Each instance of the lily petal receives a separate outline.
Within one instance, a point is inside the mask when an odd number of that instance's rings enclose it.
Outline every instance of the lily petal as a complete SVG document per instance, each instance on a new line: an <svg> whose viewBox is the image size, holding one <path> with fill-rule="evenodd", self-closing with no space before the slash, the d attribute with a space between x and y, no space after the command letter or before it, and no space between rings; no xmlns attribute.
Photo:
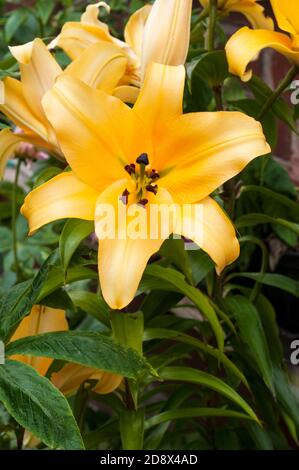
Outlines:
<svg viewBox="0 0 299 470"><path fill-rule="evenodd" d="M87 220L93 220L95 207L98 194L95 190L78 180L72 172L67 172L60 174L33 190L26 196L21 212L27 219L29 224L29 234L31 234L44 225L53 221L65 218L77 218Z"/></svg>
<svg viewBox="0 0 299 470"><path fill-rule="evenodd" d="M10 129L3 129L0 133L0 179L2 178L7 161L11 158L17 148L22 141L20 135L12 133Z"/></svg>
<svg viewBox="0 0 299 470"><path fill-rule="evenodd" d="M97 43L86 48L84 52L66 68L63 74L72 76L81 80L88 85L94 88L98 88L110 94L111 94L124 75L126 70L127 62L127 58L122 52L120 48L112 44L103 45L102 43Z"/></svg>
<svg viewBox="0 0 299 470"><path fill-rule="evenodd" d="M99 380L94 390L96 393L105 394L110 393L118 387L122 380L122 377L118 375L86 367L76 364L69 363L57 372L51 375L51 382L64 394L68 396L74 393L85 380Z"/></svg>
<svg viewBox="0 0 299 470"><path fill-rule="evenodd" d="M292 41L287 35L277 32L266 30L252 30L246 27L244 27L235 33L228 41L225 48L229 66L229 69L232 74L239 75L243 81L248 81L252 75L252 70L246 71L247 66L251 61L255 59L262 49L267 48L272 48L285 56L295 63L299 64L299 51L292 49Z"/></svg>
<svg viewBox="0 0 299 470"><path fill-rule="evenodd" d="M181 115L182 111L183 97L185 77L185 70L183 66L174 67L153 63L148 67L145 79L138 98L134 107L134 112L140 116L145 122L148 127L152 129L152 132L161 130L165 123Z"/></svg>
<svg viewBox="0 0 299 470"><path fill-rule="evenodd" d="M230 11L240 13L244 15L247 19L254 29L259 29L274 30L274 23L271 17L266 17L264 7L255 1L250 2L247 0L242 0L232 5Z"/></svg>
<svg viewBox="0 0 299 470"><path fill-rule="evenodd" d="M113 239L113 232L111 232L111 237L103 238L101 218L103 204L108 205L114 208L115 214L118 214L118 205L120 197L126 186L123 180L115 183L105 190L98 199L95 217L95 228L99 241L98 263L100 282L103 296L110 307L114 309L119 309L123 308L131 302L135 295L144 270L149 259L154 253L158 251L165 238L152 239L148 236L144 238L138 238L134 239L129 237L119 237L117 231ZM172 199L166 191L160 188L155 198L155 203L159 205L172 203ZM150 204L141 210L148 211ZM149 223L149 215L147 211L147 220ZM172 230L169 232L164 237L168 237Z"/></svg>
<svg viewBox="0 0 299 470"><path fill-rule="evenodd" d="M157 163L155 167L162 176L161 183L173 196L184 202L192 203L205 198L226 181L237 174L252 160L258 156L268 154L271 150L265 139L261 124L245 114L238 112L206 112L183 115L169 124L168 131L156 146Z"/></svg>
<svg viewBox="0 0 299 470"><path fill-rule="evenodd" d="M132 48L138 57L141 57L143 40L145 25L152 7L151 5L146 5L141 8L131 15L126 25L124 33L125 40L128 45Z"/></svg>
<svg viewBox="0 0 299 470"><path fill-rule="evenodd" d="M104 28L108 28L106 24L101 22L98 17L99 15L99 11L100 7L102 7L108 12L106 13L110 13L110 7L107 3L103 1L99 1L99 2L95 4L91 4L87 6L85 11L81 16L81 22L83 23L87 23L91 24L100 25Z"/></svg>
<svg viewBox="0 0 299 470"><path fill-rule="evenodd" d="M18 327L11 339L13 341L29 336L33 336L44 333L56 331L64 331L68 330L68 324L66 319L64 310L56 309L39 305L34 305L29 316L24 318ZM25 356L21 355L16 355L11 358L33 366L41 375L45 375L53 359L44 357Z"/></svg>
<svg viewBox="0 0 299 470"><path fill-rule="evenodd" d="M251 24L253 28L267 29L272 30L274 29L274 23L271 17L266 17L264 7L258 3L260 0L218 0L218 8L221 12L226 13L235 12L243 14L248 20ZM199 0L201 4L204 8L209 8L209 0Z"/></svg>
<svg viewBox="0 0 299 470"><path fill-rule="evenodd" d="M299 6L297 0L287 0L289 1L281 0L270 0L278 24L281 29L290 33L293 35L299 35Z"/></svg>
<svg viewBox="0 0 299 470"><path fill-rule="evenodd" d="M212 198L209 197L194 205L193 210L188 214L183 210L184 217L179 225L174 231L192 240L210 256L215 263L219 274L225 267L233 262L238 258L240 251L239 243L236 237L236 232L231 222L221 208Z"/></svg>
<svg viewBox="0 0 299 470"><path fill-rule="evenodd" d="M141 75L144 77L147 67L151 62L156 62L167 65L180 65L184 64L187 56L189 46L192 0L156 0L153 5L145 26L142 50L141 69Z"/></svg>
<svg viewBox="0 0 299 470"><path fill-rule="evenodd" d="M40 121L28 104L24 97L22 84L17 80L10 77L7 77L3 80L1 89L3 90L0 99L0 110L17 126L29 133L33 132L34 133L41 137L42 142L47 141L48 135L44 122Z"/></svg>
<svg viewBox="0 0 299 470"><path fill-rule="evenodd" d="M135 104L140 92L140 88L139 88L132 86L126 85L123 85L116 87L113 92L113 96L117 97L117 98L126 103L133 104Z"/></svg>
<svg viewBox="0 0 299 470"><path fill-rule="evenodd" d="M47 116L54 128L60 145L67 160L74 172L87 184L101 191L116 180L128 176L124 170L124 166L128 163L134 162L141 153L150 151L150 143L143 125L132 110L118 99L98 90L94 90L75 78L67 76L62 76L57 79L55 86L46 94L43 103Z"/></svg>
<svg viewBox="0 0 299 470"><path fill-rule="evenodd" d="M95 392L101 394L106 394L111 393L117 388L118 388L121 383L123 379L123 377L119 375L115 374L112 374L104 371L101 375L101 377L98 377L96 373L90 378L93 379L98 379L98 383L95 388Z"/></svg>
<svg viewBox="0 0 299 470"><path fill-rule="evenodd" d="M56 78L62 71L59 65L41 39L38 38L30 43L20 46L10 47L10 51L19 63L20 67L22 87L24 97L30 107L42 123L45 117L41 102L44 95L54 84Z"/></svg>
<svg viewBox="0 0 299 470"><path fill-rule="evenodd" d="M103 27L94 24L75 22L66 22L64 25L59 36L49 45L49 49L58 46L64 50L69 57L73 60L79 57L82 52L89 46L97 42L106 43L110 43L114 42L112 37L109 32L107 27L102 22Z"/></svg>

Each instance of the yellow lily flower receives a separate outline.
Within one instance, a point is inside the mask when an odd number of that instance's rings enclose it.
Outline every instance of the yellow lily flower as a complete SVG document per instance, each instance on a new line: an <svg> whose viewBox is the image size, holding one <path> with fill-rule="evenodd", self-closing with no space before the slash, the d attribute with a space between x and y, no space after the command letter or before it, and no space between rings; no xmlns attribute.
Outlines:
<svg viewBox="0 0 299 470"><path fill-rule="evenodd" d="M118 387L122 380L121 376L103 371L82 366L78 364L73 364L69 363L62 367L59 372L52 373L51 382L66 395L72 395L84 381L92 379L99 381L94 390L98 393L103 394L110 393ZM11 341L15 341L19 339L44 333L58 331L68 331L68 324L65 315L65 311L60 309L56 309L39 305L35 305L28 316L23 319L11 339ZM12 359L20 361L36 369L39 374L44 376L54 360L50 358L19 355L11 356Z"/></svg>
<svg viewBox="0 0 299 470"><path fill-rule="evenodd" d="M299 4L297 0L271 0L272 7L279 26L283 30L290 34L287 34L263 29L253 30L246 27L239 30L230 38L226 45L226 52L228 60L230 72L239 76L244 81L248 81L252 75L252 71L247 69L248 64L258 56L262 49L267 48L272 48L286 57L295 64L299 65Z"/></svg>
<svg viewBox="0 0 299 470"><path fill-rule="evenodd" d="M264 7L258 3L260 0L218 0L218 9L219 13L225 15L234 12L243 14L251 24L253 28L260 28L272 30L274 29L274 25L273 21L270 17L266 17L264 11ZM204 8L209 8L209 0L198 0Z"/></svg>
<svg viewBox="0 0 299 470"><path fill-rule="evenodd" d="M43 96L54 84L57 77L62 74L77 77L90 86L104 90L108 93L112 93L123 75L126 68L127 61L116 46L110 44L103 50L99 44L95 44L85 50L83 54L63 71L41 39L35 39L34 41L21 46L10 47L11 52L20 64L21 81L8 77L0 82L0 110L20 129L21 133L10 133L5 129L0 134L0 176L7 160L21 141L27 141L37 146L49 149L62 158L62 154L53 127L47 119L41 104Z"/></svg>
<svg viewBox="0 0 299 470"><path fill-rule="evenodd" d="M17 149L22 140L20 136L11 132L11 130L7 128L0 131L0 179L3 174L6 166L7 161L8 161Z"/></svg>
<svg viewBox="0 0 299 470"><path fill-rule="evenodd" d="M98 19L100 6L105 6L109 11L109 6L104 2L88 5L79 22L67 22L63 27L59 36L51 43L50 47L60 46L72 60L76 59L89 44L100 43L104 46L110 43L115 44L128 59L127 69L121 85L125 87L119 91L129 102L136 99L136 91L125 86L129 84L139 86L144 77L145 71L148 64L153 61L167 65L177 65L184 64L187 55L189 44L192 0L156 0L153 6L147 4L133 14L126 25L124 33L125 41L121 41L111 35L106 24Z"/></svg>
<svg viewBox="0 0 299 470"><path fill-rule="evenodd" d="M269 153L270 149L265 140L260 123L240 112L221 112L182 114L183 93L185 80L185 70L183 66L166 66L153 63L148 69L145 80L136 104L131 108L116 98L89 87L72 77L59 77L51 91L44 96L43 105L47 116L53 126L62 149L72 171L60 174L27 195L21 212L29 220L30 234L43 225L60 218L72 217L95 221L95 230L99 240L98 261L100 282L104 298L112 309L120 309L126 306L134 297L144 270L149 259L159 248L169 233L154 237L147 235L142 239L118 236L105 238L101 221L101 209L105 204L118 210L121 196L122 205L133 211L142 209L149 219L152 206L160 208L164 205L181 207L185 204L197 203L203 214L200 234L192 234L188 227L192 226L193 214L186 215L182 232L176 224L170 226L169 232L178 233L192 239L211 256L220 271L239 256L239 247L234 228L219 206L209 196L216 188L238 173L255 157Z"/></svg>

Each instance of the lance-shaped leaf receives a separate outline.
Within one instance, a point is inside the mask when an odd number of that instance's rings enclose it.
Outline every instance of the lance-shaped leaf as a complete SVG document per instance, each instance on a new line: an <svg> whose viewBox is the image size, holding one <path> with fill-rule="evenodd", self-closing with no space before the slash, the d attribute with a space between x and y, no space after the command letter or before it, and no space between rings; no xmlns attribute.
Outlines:
<svg viewBox="0 0 299 470"><path fill-rule="evenodd" d="M147 289L148 285L152 288L159 290L167 290L170 286L170 290L174 290L183 294L188 297L208 320L216 336L219 349L223 351L224 341L224 334L222 328L215 312L207 297L196 288L188 284L182 274L171 268L165 268L153 263L147 267L142 281L141 288L144 287L143 282ZM150 284L148 284L147 284L149 280Z"/></svg>
<svg viewBox="0 0 299 470"><path fill-rule="evenodd" d="M84 447L79 430L68 403L62 393L52 385L50 381L36 372L32 367L17 361L7 360L5 364L0 366L0 400L10 414L19 424L39 438L48 446L52 448L67 450L84 449Z"/></svg>
<svg viewBox="0 0 299 470"><path fill-rule="evenodd" d="M256 421L259 422L258 418L252 409L242 397L234 390L222 380L214 376L203 371L188 367L164 367L159 373L161 377L165 380L169 380L186 382L190 382L195 384L204 386L213 390L219 393L235 403L239 406L252 418Z"/></svg>
<svg viewBox="0 0 299 470"><path fill-rule="evenodd" d="M117 344L110 338L102 334L95 332L73 331L56 332L27 337L16 341L9 344L6 349L6 355L10 356L17 354L48 357L80 364L89 367L99 369L134 379L145 373L154 373L154 371L142 356L132 349L127 349Z"/></svg>
<svg viewBox="0 0 299 470"><path fill-rule="evenodd" d="M48 274L49 266L53 261L53 257L51 254L33 280L25 281L14 286L1 298L0 305L0 339L7 341L13 333L21 320L30 313L32 306L36 303L42 286Z"/></svg>

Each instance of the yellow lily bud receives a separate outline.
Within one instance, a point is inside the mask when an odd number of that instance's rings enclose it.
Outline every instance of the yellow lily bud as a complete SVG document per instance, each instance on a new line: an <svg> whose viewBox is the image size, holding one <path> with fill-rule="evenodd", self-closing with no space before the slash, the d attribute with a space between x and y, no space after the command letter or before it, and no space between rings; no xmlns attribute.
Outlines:
<svg viewBox="0 0 299 470"><path fill-rule="evenodd" d="M141 63L141 75L144 76L147 67L150 62L160 63L166 65L180 65L185 63L186 57L188 52L190 35L190 28L192 4L192 0L156 0L151 10L145 26L144 33Z"/></svg>

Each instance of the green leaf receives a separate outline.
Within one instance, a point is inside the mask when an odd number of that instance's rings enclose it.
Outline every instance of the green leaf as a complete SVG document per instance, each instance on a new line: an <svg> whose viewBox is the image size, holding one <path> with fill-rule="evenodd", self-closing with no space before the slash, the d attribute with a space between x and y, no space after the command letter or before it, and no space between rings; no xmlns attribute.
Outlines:
<svg viewBox="0 0 299 470"><path fill-rule="evenodd" d="M277 224L289 229L298 235L299 235L299 224L282 219L269 216L266 214L252 213L241 216L236 220L235 224L237 228L259 225L257 224Z"/></svg>
<svg viewBox="0 0 299 470"><path fill-rule="evenodd" d="M12 246L12 235L11 230L10 230L6 227L0 227L0 253L4 253L7 251L11 250Z"/></svg>
<svg viewBox="0 0 299 470"><path fill-rule="evenodd" d="M241 419L245 419L247 420L252 418L246 414L224 408L212 408L183 408L176 410L171 410L165 411L154 416L148 419L145 423L145 428L146 430L152 427L165 422L170 421L181 419L203 417L223 417Z"/></svg>
<svg viewBox="0 0 299 470"><path fill-rule="evenodd" d="M169 285L178 292L180 292L189 298L206 318L209 322L215 334L219 348L222 352L224 345L224 333L216 314L207 297L196 288L188 284L185 280L183 275L174 269L169 268L165 268L153 263L146 268L144 278L148 276L154 278L159 279L160 283L160 288L163 290L168 290L164 288ZM159 290L159 284L155 287ZM162 286L165 281L166 285Z"/></svg>
<svg viewBox="0 0 299 470"><path fill-rule="evenodd" d="M239 406L255 421L259 422L258 418L254 412L251 408L239 394L224 382L218 378L212 375L202 371L187 367L167 367L159 371L160 377L165 380L171 380L176 381L189 382L205 386L223 395L235 403Z"/></svg>
<svg viewBox="0 0 299 470"><path fill-rule="evenodd" d="M86 291L76 290L69 290L68 294L76 308L80 308L84 312L92 316L101 322L105 325L110 327L109 314L110 316L110 310L108 306L102 297L98 294Z"/></svg>
<svg viewBox="0 0 299 470"><path fill-rule="evenodd" d="M69 404L61 392L51 384L49 380L39 374L32 367L17 361L7 360L5 364L0 366L0 399L7 410L19 424L39 438L48 446L52 448L67 450L83 450L84 446L75 420L72 414Z"/></svg>
<svg viewBox="0 0 299 470"><path fill-rule="evenodd" d="M296 122L294 115L294 109L288 105L280 96L272 105L272 110L276 115L279 119L286 123L294 132L298 133ZM258 77L255 74L248 83L248 85L256 97L260 100L260 104L263 104L266 100L273 92L270 87Z"/></svg>
<svg viewBox="0 0 299 470"><path fill-rule="evenodd" d="M34 184L33 188L35 188L46 182L57 175L61 173L61 169L57 167L46 167L40 172L38 174L34 182Z"/></svg>
<svg viewBox="0 0 299 470"><path fill-rule="evenodd" d="M61 287L74 282L82 280L94 279L97 280L98 278L98 273L86 267L82 266L77 266L69 268L65 276L62 268L58 266L54 266L50 271L48 276L42 287L40 294L38 298L38 302L40 302L46 297L54 292Z"/></svg>
<svg viewBox="0 0 299 470"><path fill-rule="evenodd" d="M214 264L210 257L202 250L189 250L188 253L189 260L191 265L194 283L197 286L207 275L210 272L214 269Z"/></svg>
<svg viewBox="0 0 299 470"><path fill-rule="evenodd" d="M240 334L243 341L248 345L253 356L260 370L262 376L266 384L274 394L273 377L273 369L270 355L263 327L256 308L246 297L236 295L238 296L229 296L224 300L224 304L235 317L240 330Z"/></svg>
<svg viewBox="0 0 299 470"><path fill-rule="evenodd" d="M281 366L283 358L282 346L279 335L279 331L276 319L276 314L274 309L272 305L268 299L264 296L260 294L256 301L256 306L258 310L261 320L263 324L265 335L266 335L271 358L274 364L279 367Z"/></svg>
<svg viewBox="0 0 299 470"><path fill-rule="evenodd" d="M22 319L29 314L34 304L38 303L38 299L41 288L48 274L49 266L53 259L51 255L41 268L33 280L26 281L16 285L9 289L8 292L3 295L0 301L0 337L3 341L7 341L13 333Z"/></svg>
<svg viewBox="0 0 299 470"><path fill-rule="evenodd" d="M184 246L184 241L181 239L166 239L163 244L159 251L160 255L164 257L179 270L183 273L190 284L193 282L191 269L187 252Z"/></svg>
<svg viewBox="0 0 299 470"><path fill-rule="evenodd" d="M37 0L36 4L37 12L41 20L43 25L46 25L55 7L55 2L52 0Z"/></svg>
<svg viewBox="0 0 299 470"><path fill-rule="evenodd" d="M94 231L94 222L90 221L83 220L77 219L69 219L65 224L60 237L59 243L59 247L62 266L65 272L66 272L70 261L74 253L78 247L81 242L89 235Z"/></svg>
<svg viewBox="0 0 299 470"><path fill-rule="evenodd" d="M255 192L261 194L261 195L269 198L272 202L276 202L287 208L292 212L290 212L294 217L294 221L299 221L299 205L298 203L283 195L264 187L255 185L246 185L241 188L241 194L248 192Z"/></svg>
<svg viewBox="0 0 299 470"><path fill-rule="evenodd" d="M186 344L193 346L201 351L214 357L218 360L243 382L246 387L249 388L248 383L244 375L230 360L225 354L209 345L198 339L183 333L176 331L168 329L158 328L149 328L145 330L143 340L148 341L156 339L165 339L177 341Z"/></svg>
<svg viewBox="0 0 299 470"><path fill-rule="evenodd" d="M287 414L292 417L292 419L296 425L297 433L299 430L299 410L298 397L295 396L291 389L290 383L288 378L285 372L275 367L274 372L274 379L275 387L277 398L279 403Z"/></svg>
<svg viewBox="0 0 299 470"><path fill-rule="evenodd" d="M10 343L6 348L6 354L10 356L17 354L31 355L36 357L43 356L80 364L89 367L95 368L114 373L130 378L135 379L142 374L146 372L153 372L147 362L138 354L134 350L117 345L112 339L100 333L95 332L75 331L47 333L39 335L27 337Z"/></svg>
<svg viewBox="0 0 299 470"><path fill-rule="evenodd" d="M192 71L192 78L194 76L199 77L207 82L212 88L221 85L228 76L228 66L225 51L214 51L203 54L198 60L194 61Z"/></svg>
<svg viewBox="0 0 299 470"><path fill-rule="evenodd" d="M236 277L240 277L250 279L258 282L262 284L281 289L299 298L299 282L293 279L286 276L274 273L275 274L269 273L253 273L247 272L245 273L235 273L229 276L231 280Z"/></svg>
<svg viewBox="0 0 299 470"><path fill-rule="evenodd" d="M124 410L120 412L120 430L123 450L143 450L144 424L144 409L140 409L136 411L134 410Z"/></svg>
<svg viewBox="0 0 299 470"><path fill-rule="evenodd" d="M25 21L27 17L27 10L24 8L18 8L11 12L9 17L5 24L4 29L6 42L10 44L11 40L16 32L21 26Z"/></svg>

